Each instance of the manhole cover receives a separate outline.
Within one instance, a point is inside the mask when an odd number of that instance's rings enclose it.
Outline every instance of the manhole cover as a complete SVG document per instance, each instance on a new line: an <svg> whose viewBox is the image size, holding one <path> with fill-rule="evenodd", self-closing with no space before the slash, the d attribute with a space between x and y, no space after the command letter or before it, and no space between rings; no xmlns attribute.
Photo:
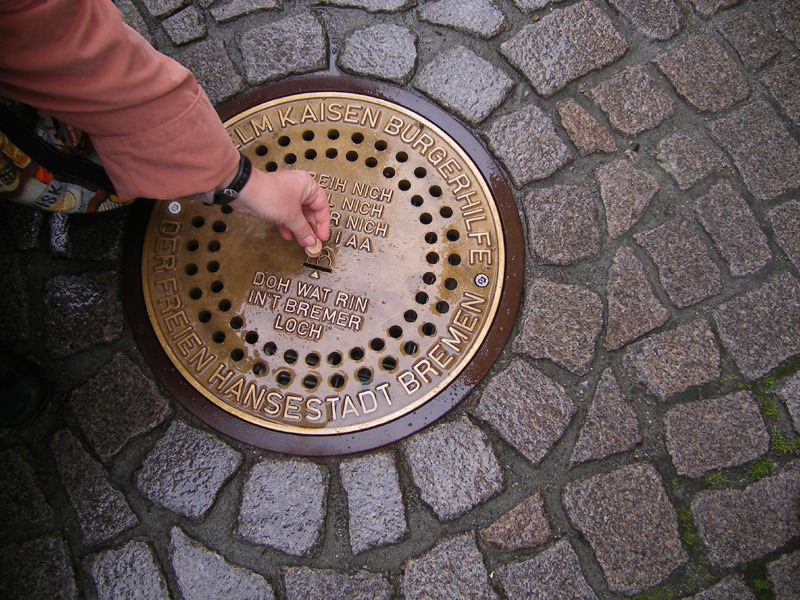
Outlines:
<svg viewBox="0 0 800 600"><path fill-rule="evenodd" d="M310 259L296 243L284 241L276 227L219 207L181 200L155 203L144 228L139 286L149 328L137 327L148 339L144 344L156 352L156 372L190 410L225 433L264 448L306 455L344 454L382 445L419 429L452 408L484 375L506 342L518 306L523 266L521 232L517 211L497 167L474 139L449 116L418 98L392 87L336 78L277 85L262 89L220 109L231 137L259 170L298 169L309 171L330 197L332 235L319 258Z"/></svg>

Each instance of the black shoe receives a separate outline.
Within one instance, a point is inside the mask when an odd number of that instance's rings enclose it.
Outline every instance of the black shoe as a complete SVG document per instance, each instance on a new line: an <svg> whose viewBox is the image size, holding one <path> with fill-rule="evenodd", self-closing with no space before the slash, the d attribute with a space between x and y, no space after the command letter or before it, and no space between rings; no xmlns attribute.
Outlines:
<svg viewBox="0 0 800 600"><path fill-rule="evenodd" d="M6 428L21 427L34 420L44 409L49 399L52 385L44 370L33 361L19 356L7 350L0 348L0 427Z"/></svg>

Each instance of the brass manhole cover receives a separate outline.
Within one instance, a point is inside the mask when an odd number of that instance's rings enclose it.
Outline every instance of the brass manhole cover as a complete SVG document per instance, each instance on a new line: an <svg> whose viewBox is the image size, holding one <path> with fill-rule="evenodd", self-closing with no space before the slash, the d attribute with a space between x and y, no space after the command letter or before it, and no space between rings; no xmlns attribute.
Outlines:
<svg viewBox="0 0 800 600"><path fill-rule="evenodd" d="M356 81L334 79L319 82L320 89L286 91L286 85L261 92L250 108L239 110L241 99L225 125L232 139L260 170L297 169L309 171L329 196L332 234L319 258L310 259L296 243L285 241L274 226L220 207L181 200L156 203L146 227L141 257L142 292L151 327L169 363L203 400L193 399L189 407L208 404L225 413L223 431L263 447L306 454L338 454L381 445L419 428L457 403L488 369L508 336L518 302L522 261L510 252L509 243L521 246L518 215L500 178L491 182L474 157L443 126L460 127L421 100L397 90L391 92L426 108L431 118L371 89L366 93ZM500 315L503 329L500 343L488 343ZM443 406L424 408L447 389ZM496 199L499 184L505 206ZM392 433L374 434L389 425ZM481 148L472 140L473 154Z"/></svg>

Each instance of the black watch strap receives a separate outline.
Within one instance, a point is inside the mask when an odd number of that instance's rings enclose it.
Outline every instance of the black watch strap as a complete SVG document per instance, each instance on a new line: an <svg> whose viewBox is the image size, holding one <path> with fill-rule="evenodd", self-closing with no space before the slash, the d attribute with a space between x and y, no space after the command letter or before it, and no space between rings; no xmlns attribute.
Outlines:
<svg viewBox="0 0 800 600"><path fill-rule="evenodd" d="M214 194L213 203L220 205L226 205L238 198L239 194L248 181L252 171L252 164L249 158L240 152L240 159L237 171L231 183L224 189Z"/></svg>

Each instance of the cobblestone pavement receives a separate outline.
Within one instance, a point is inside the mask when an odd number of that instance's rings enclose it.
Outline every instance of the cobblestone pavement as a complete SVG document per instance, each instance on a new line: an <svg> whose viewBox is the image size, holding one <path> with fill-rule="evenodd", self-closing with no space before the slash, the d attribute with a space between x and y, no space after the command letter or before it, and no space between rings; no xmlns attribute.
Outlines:
<svg viewBox="0 0 800 600"><path fill-rule="evenodd" d="M505 168L523 218L527 242L526 292L512 341L478 389L442 421L390 447L342 459L297 459L254 449L207 428L165 392L134 343L119 287L125 211L88 217L47 216L6 205L0 206L1 339L44 364L56 383L56 398L34 426L0 433L0 594L3 598L368 599L797 598L800 587L800 61L800 3L796 0L319 0L118 0L127 20L163 51L190 67L216 103L261 84L296 76L346 73L391 82L434 100L466 124Z"/></svg>

